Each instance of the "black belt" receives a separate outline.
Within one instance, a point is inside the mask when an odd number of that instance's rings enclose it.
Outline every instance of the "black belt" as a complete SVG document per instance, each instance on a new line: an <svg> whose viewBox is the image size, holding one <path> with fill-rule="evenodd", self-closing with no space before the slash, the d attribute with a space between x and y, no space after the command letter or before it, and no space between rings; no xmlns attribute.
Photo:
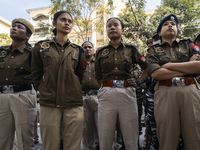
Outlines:
<svg viewBox="0 0 200 150"><path fill-rule="evenodd" d="M98 91L99 90L86 90L81 92L83 93L81 94L86 95L86 94L89 95L97 95Z"/></svg>
<svg viewBox="0 0 200 150"><path fill-rule="evenodd" d="M32 89L32 85L30 84L27 84L23 85L0 85L0 92L3 93L13 93L22 91L31 90Z"/></svg>

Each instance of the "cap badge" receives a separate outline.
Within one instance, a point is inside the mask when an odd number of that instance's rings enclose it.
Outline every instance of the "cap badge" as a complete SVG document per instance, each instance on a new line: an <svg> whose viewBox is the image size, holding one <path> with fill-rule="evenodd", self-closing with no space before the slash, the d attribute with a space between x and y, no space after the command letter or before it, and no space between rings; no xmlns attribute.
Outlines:
<svg viewBox="0 0 200 150"><path fill-rule="evenodd" d="M25 21L22 19L20 19L19 22L22 23Z"/></svg>

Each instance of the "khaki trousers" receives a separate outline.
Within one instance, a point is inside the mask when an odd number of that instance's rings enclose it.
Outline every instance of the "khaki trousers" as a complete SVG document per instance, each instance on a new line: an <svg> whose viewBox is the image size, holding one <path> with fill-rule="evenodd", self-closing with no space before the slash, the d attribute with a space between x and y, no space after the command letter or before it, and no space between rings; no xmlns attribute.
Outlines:
<svg viewBox="0 0 200 150"><path fill-rule="evenodd" d="M100 147L101 150L111 150L112 144L113 146L114 137L116 126L117 117L118 115L120 126L120 127L125 145L126 150L138 150L138 145L137 147L139 133L138 128L138 113L137 104L136 93L135 88L130 87L126 88L118 88L104 87L99 90L98 95L99 102L98 109L98 128Z"/></svg>
<svg viewBox="0 0 200 150"><path fill-rule="evenodd" d="M35 150L33 134L34 134L34 123L36 115L36 93L34 89L31 90L23 91L15 93L0 93L0 146L0 150L12 150L13 146L13 143L15 132L16 131L18 149L21 150Z"/></svg>
<svg viewBox="0 0 200 150"><path fill-rule="evenodd" d="M64 150L79 150L80 148L81 140L82 136L83 120L83 107L81 106L77 107L61 108L57 108L40 106L40 125L41 137L43 144L43 149L46 150L60 150L61 130L61 123L62 121L63 131L63 144Z"/></svg>
<svg viewBox="0 0 200 150"><path fill-rule="evenodd" d="M182 133L183 138L185 146L187 150L200 150L200 92L194 84L186 86L173 86L169 87L165 86L158 86L158 83L155 88L154 112L156 121L157 129L157 133L160 146L160 150L177 150L178 141L180 133Z"/></svg>
<svg viewBox="0 0 200 150"><path fill-rule="evenodd" d="M82 139L84 147L84 150L94 150L95 148L95 142L97 142L96 145L98 142L98 131L97 133L98 127L97 128L98 122L98 99L96 95L85 95L87 96L83 96L84 114L83 132L83 137Z"/></svg>

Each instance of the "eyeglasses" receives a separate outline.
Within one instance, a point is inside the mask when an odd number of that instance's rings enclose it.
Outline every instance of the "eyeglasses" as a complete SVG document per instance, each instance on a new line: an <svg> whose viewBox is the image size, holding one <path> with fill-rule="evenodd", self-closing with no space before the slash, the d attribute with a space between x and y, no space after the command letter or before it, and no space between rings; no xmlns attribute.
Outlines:
<svg viewBox="0 0 200 150"><path fill-rule="evenodd" d="M82 48L86 49L89 48L89 49L93 48L90 46L86 46Z"/></svg>

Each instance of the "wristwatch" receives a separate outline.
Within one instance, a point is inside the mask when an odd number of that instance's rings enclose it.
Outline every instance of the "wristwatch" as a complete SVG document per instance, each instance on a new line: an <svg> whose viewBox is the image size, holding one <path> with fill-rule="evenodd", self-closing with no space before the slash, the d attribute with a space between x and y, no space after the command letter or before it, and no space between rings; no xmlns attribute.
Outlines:
<svg viewBox="0 0 200 150"><path fill-rule="evenodd" d="M139 87L141 84L142 83L138 80L136 80L135 82Z"/></svg>

